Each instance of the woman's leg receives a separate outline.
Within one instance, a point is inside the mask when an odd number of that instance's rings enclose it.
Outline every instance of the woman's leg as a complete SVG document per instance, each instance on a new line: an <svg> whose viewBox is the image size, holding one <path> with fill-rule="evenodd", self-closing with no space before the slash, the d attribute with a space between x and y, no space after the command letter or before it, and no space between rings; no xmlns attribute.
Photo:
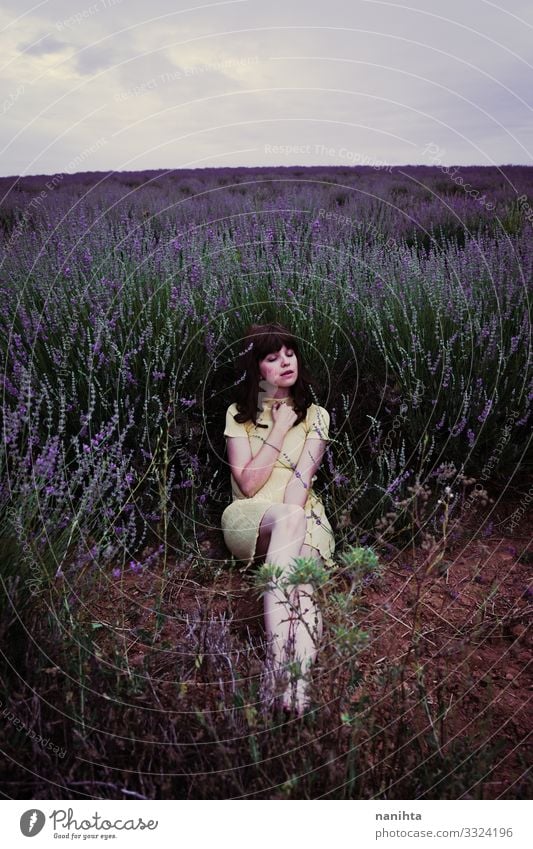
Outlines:
<svg viewBox="0 0 533 849"><path fill-rule="evenodd" d="M300 584L297 588L298 593L295 605L298 611L294 634L294 657L301 662L301 671L306 678L299 677L294 688L290 684L284 693L283 702L288 708L294 703L300 715L304 712L308 704L307 693L309 672L318 652L318 645L323 635L323 622L321 612L313 600L314 587L310 584ZM301 549L299 556L322 560L316 549L304 544Z"/></svg>
<svg viewBox="0 0 533 849"><path fill-rule="evenodd" d="M287 601L287 595L277 588L264 595L265 627L273 648L275 670L294 659L300 661L302 673L307 672L316 657L318 642L322 635L322 616L312 600L313 588L310 583L293 588ZM256 548L256 557L266 554L266 562L284 567L284 573L288 571L295 557L317 557L317 551L304 543L306 529L306 520L303 508L282 503L272 505L265 513L262 520ZM297 698L298 708L303 707L304 692L302 688L304 681L299 681ZM290 688L287 688L284 701L288 704L290 697Z"/></svg>
<svg viewBox="0 0 533 849"><path fill-rule="evenodd" d="M318 645L323 635L323 622L321 613L313 599L314 587L310 584L301 584L297 586L298 594L297 604L300 616L297 626L297 633L295 639L295 652L302 657L302 672L308 671L315 659L318 651ZM304 544L301 549L299 556L321 560L319 552L311 546Z"/></svg>
<svg viewBox="0 0 533 849"><path fill-rule="evenodd" d="M306 533L306 518L303 508L282 503L275 503L266 510L261 523L256 550L256 556L266 553L265 562L282 567L284 574L288 573L295 557L299 556ZM297 602L298 594L296 588L291 591L288 602L287 596L281 589L275 588L264 594L264 607L265 627L273 653L274 669L278 672L291 658L291 646L294 628L294 613L291 606Z"/></svg>

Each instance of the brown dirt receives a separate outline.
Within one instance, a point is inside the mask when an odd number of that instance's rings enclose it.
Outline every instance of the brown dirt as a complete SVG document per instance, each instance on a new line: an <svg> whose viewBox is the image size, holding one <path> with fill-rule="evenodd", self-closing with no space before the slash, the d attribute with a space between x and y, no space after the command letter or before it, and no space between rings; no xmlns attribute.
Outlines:
<svg viewBox="0 0 533 849"><path fill-rule="evenodd" d="M531 579L533 516L524 515L514 537L502 532L515 506L508 502L495 508L485 521L473 515L460 525L460 535L442 551L441 565L427 572L427 553L419 549L399 552L380 561L386 564L382 576L362 590L357 624L372 636L358 660L362 678L351 697L354 704L366 696L379 717L384 683L379 671L404 665L405 673L399 686L413 708L408 717L410 725L420 734L434 731L443 751L463 734L481 745L500 741L505 754L485 778L488 798L496 798L524 778L524 762L532 761L526 745L533 722L531 662L532 637L530 628L533 594ZM262 637L262 602L251 592L249 575L225 568L202 584L185 569L176 569L177 561L169 561L165 578L157 568L140 575L125 573L122 580L108 578L85 602L84 618L105 625L93 633L100 648L102 663L119 645L131 665L158 677L166 709L183 709L183 702L176 708L172 652L165 653L165 646L176 646L184 629L183 617L200 612L204 621L212 615L233 614L232 628L236 628L243 641ZM208 564L220 564L228 556L220 534L206 536L201 543L202 555ZM149 645L156 625L153 602L161 594L164 600L161 629L155 644L161 646L161 653ZM423 710L416 681L417 664L429 696ZM319 692L325 706L333 703L336 694L323 689ZM420 637L414 651L412 628L416 614ZM435 718L444 703L448 709L444 724Z"/></svg>

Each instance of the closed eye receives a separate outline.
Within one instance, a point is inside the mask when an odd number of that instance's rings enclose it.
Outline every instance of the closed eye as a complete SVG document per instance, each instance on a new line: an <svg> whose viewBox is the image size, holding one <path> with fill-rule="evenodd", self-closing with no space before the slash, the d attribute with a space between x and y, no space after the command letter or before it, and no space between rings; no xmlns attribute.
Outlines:
<svg viewBox="0 0 533 849"><path fill-rule="evenodd" d="M269 362L275 362L277 358L277 355L273 355L266 360ZM292 357L294 356L294 352L292 350L288 350L285 356Z"/></svg>

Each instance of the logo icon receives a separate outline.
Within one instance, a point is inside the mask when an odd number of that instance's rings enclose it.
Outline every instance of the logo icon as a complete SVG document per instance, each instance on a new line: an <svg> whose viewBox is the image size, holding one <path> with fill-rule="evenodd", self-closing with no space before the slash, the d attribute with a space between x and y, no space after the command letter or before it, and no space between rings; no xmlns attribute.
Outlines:
<svg viewBox="0 0 533 849"><path fill-rule="evenodd" d="M37 809L29 809L23 813L20 819L20 828L23 835L28 837L32 837L38 834L44 826L46 818L43 812Z"/></svg>

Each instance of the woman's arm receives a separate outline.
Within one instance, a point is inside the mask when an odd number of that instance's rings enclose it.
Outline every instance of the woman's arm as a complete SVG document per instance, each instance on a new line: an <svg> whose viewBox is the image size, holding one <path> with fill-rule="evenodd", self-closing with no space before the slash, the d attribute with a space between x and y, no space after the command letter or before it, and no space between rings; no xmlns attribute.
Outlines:
<svg viewBox="0 0 533 849"><path fill-rule="evenodd" d="M228 458L232 474L243 494L247 497L251 497L262 488L270 476L274 465L280 453L286 431L281 423L275 423L268 438L256 455L252 457L249 441L246 437L227 437L227 446Z"/></svg>
<svg viewBox="0 0 533 849"><path fill-rule="evenodd" d="M268 437L254 458L247 438L239 437L228 437L228 457L232 473L242 494L251 499L268 480L283 445L283 440L298 417L292 408L280 402L272 407L272 414L273 426Z"/></svg>
<svg viewBox="0 0 533 849"><path fill-rule="evenodd" d="M243 436L231 436L231 425L230 412L228 409L226 429L228 457L232 473L243 495L247 497L253 497L262 487L271 475L273 467L281 451L286 434L296 421L297 415L293 409L280 401L272 406L273 427L258 453L253 458L248 438Z"/></svg>
<svg viewBox="0 0 533 849"><path fill-rule="evenodd" d="M313 478L321 464L327 444L326 440L314 438L307 438L295 469L285 489L284 503L293 504L304 507L311 487Z"/></svg>

